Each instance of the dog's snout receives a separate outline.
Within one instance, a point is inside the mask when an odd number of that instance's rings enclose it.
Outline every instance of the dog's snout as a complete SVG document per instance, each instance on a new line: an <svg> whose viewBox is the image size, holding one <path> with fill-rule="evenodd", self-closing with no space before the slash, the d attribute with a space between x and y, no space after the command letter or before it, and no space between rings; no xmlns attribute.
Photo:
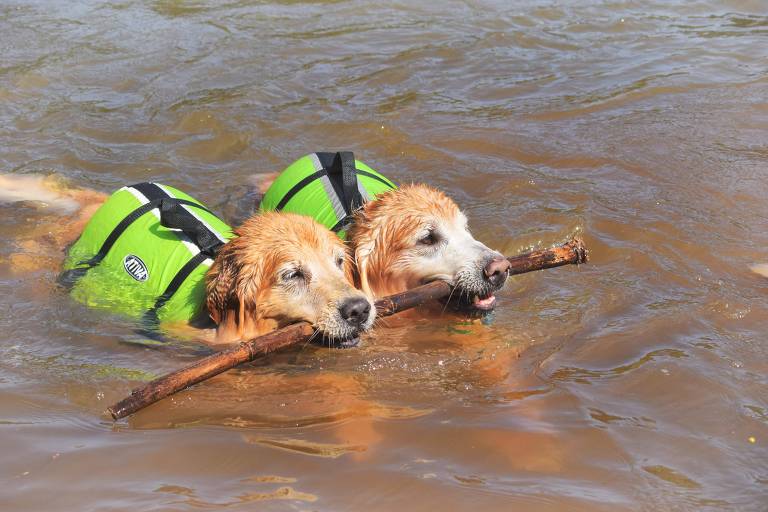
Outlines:
<svg viewBox="0 0 768 512"><path fill-rule="evenodd" d="M506 280L511 264L506 258L500 257L494 257L486 264L483 270L486 279L495 287L500 287Z"/></svg>
<svg viewBox="0 0 768 512"><path fill-rule="evenodd" d="M353 297L345 300L339 307L339 312L343 320L354 327L359 327L367 321L371 310L371 306L368 300L362 297Z"/></svg>

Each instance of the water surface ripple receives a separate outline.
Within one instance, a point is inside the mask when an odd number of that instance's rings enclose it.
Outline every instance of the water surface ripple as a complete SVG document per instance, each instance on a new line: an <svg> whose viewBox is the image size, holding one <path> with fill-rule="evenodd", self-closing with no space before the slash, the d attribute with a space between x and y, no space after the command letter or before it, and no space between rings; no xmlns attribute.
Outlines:
<svg viewBox="0 0 768 512"><path fill-rule="evenodd" d="M507 285L493 318L482 324L439 313L418 321L388 321L357 350L337 351L307 347L240 368L113 425L100 414L105 407L141 382L188 363L206 351L189 340L162 347L147 344L129 320L82 308L53 286L54 271L18 271L19 234L36 232L53 218L33 205L0 205L0 472L2 510L344 510L765 510L768 497L768 282L747 271L750 264L768 259L768 10L762 0L512 2L471 0L446 2L137 0L48 2L9 0L0 6L0 173L53 175L103 191L149 179L188 190L233 222L250 213L250 176L275 171L309 151L348 149L396 181L426 181L448 192L467 210L475 236L507 254L551 244L581 232L591 249L591 264L516 277Z"/></svg>

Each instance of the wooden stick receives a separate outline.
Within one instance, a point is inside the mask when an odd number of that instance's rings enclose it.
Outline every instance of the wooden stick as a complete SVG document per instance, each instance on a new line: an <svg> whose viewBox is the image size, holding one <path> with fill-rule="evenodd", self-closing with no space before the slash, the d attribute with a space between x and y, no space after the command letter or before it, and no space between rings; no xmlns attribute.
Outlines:
<svg viewBox="0 0 768 512"><path fill-rule="evenodd" d="M308 340L315 330L308 322L300 322L241 343L236 347L206 357L191 365L156 379L134 390L130 395L106 410L114 420L123 418L174 393L212 377L241 364L274 351ZM579 264L587 261L587 252L581 240L575 238L563 245L508 258L511 264L510 273L512 275L570 264ZM404 310L413 308L431 300L447 297L452 289L447 283L437 281L407 291L377 300L376 305L378 316L388 316Z"/></svg>
<svg viewBox="0 0 768 512"><path fill-rule="evenodd" d="M575 237L561 246L557 246L549 249L534 251L516 256L507 258L511 264L510 275L514 275L561 266L569 264L578 264L585 263L588 258L588 252L581 238Z"/></svg>

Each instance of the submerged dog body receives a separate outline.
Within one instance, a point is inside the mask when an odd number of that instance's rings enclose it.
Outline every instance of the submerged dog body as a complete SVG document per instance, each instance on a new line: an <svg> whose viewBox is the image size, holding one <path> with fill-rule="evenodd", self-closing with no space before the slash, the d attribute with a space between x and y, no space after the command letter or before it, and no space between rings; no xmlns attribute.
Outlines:
<svg viewBox="0 0 768 512"><path fill-rule="evenodd" d="M263 334L283 325L300 320L311 322L326 339L349 343L361 332L371 327L376 313L369 298L351 284L349 277L350 270L343 243L332 233L316 222L306 217L285 213L268 213L250 218L235 233L235 237L221 248L205 278L199 299L201 315L208 313L217 326L213 342L229 343ZM46 234L40 240L20 239L16 244L22 251L32 253L32 258L8 258L12 266L19 261L25 262L18 270L34 270L30 262L40 260L37 254L54 250L61 256L63 249L75 241L98 209L110 206L106 195L92 191L63 187L48 178L0 176L5 193L0 195L0 201L44 201L46 209L56 213L56 217L46 220L41 230ZM106 302L131 301L118 292ZM175 237L174 232L159 228L164 239ZM164 325L164 330L186 330L182 325ZM143 238L150 244L154 235L154 229ZM157 210L147 209L143 215L157 215ZM130 270L126 267L113 270L118 273ZM114 290L104 289L101 293L108 294Z"/></svg>

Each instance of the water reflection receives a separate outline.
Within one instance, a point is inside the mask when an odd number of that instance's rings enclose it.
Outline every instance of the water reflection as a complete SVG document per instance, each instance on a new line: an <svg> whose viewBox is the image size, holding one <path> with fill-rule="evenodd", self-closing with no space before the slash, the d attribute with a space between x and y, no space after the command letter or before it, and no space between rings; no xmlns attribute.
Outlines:
<svg viewBox="0 0 768 512"><path fill-rule="evenodd" d="M57 252L31 251L56 215L35 204L0 205L0 411L0 475L10 483L0 494L9 509L157 508L304 509L470 508L544 510L758 510L765 500L768 476L766 379L768 354L762 341L768 325L768 284L747 267L768 260L766 141L766 13L761 1L512 3L504 2L391 3L126 0L121 2L7 3L0 7L0 174L47 175L105 192L138 181L157 180L187 190L235 223L253 211L252 176L274 172L308 151L349 149L399 182L424 181L445 190L467 211L475 237L508 254L557 242L579 230L591 248L591 265L511 278L491 323L470 322L439 310L385 323L358 350L338 351L308 347L271 356L185 391L114 426L101 412L139 383L195 360L206 350L189 339L161 346L137 334L131 321L79 306L53 285Z"/></svg>

